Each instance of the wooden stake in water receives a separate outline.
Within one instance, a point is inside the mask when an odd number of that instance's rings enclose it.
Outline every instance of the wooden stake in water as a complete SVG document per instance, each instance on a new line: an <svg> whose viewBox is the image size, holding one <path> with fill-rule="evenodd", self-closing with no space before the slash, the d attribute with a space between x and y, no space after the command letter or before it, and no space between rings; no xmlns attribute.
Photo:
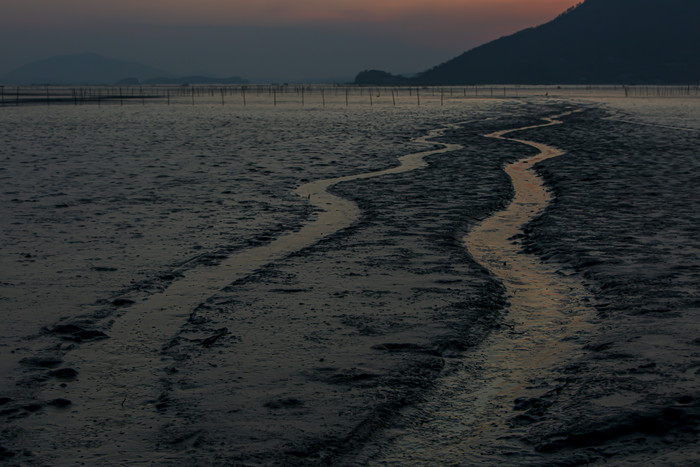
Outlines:
<svg viewBox="0 0 700 467"><path fill-rule="evenodd" d="M416 89L417 101L417 105L420 106L420 92L418 88Z"/></svg>
<svg viewBox="0 0 700 467"><path fill-rule="evenodd" d="M243 102L244 108L247 105L246 100L246 88L244 87L240 90L242 91Z"/></svg>
<svg viewBox="0 0 700 467"><path fill-rule="evenodd" d="M391 90L393 106L396 106L394 90L393 89Z"/></svg>
<svg viewBox="0 0 700 467"><path fill-rule="evenodd" d="M346 89L345 96L346 108L348 105L348 97L349 91L350 90Z"/></svg>

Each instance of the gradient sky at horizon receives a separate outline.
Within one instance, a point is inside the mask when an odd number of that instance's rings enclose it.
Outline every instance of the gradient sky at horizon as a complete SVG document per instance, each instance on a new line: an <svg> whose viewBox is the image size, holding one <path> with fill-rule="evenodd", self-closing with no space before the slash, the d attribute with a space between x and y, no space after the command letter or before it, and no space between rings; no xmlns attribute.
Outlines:
<svg viewBox="0 0 700 467"><path fill-rule="evenodd" d="M13 47L4 47L4 60L0 61L0 74L30 61L62 54L93 52L116 58L140 61L181 74L202 73L223 76L237 74L258 81L271 81L350 76L363 69L382 68L396 73L420 71L485 42L552 19L581 0L254 0L22 0L3 5L0 17L0 40Z"/></svg>

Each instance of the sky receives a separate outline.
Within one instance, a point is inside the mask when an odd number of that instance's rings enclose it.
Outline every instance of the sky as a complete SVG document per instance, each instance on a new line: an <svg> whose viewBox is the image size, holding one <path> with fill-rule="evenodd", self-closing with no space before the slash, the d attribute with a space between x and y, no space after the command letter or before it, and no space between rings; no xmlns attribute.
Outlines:
<svg viewBox="0 0 700 467"><path fill-rule="evenodd" d="M0 75L31 61L58 55L92 52L118 59L137 61L182 75L205 74L220 77L239 75L256 82L277 82L352 78L360 70L376 68L396 73L418 72L445 61L483 43L552 19L581 0L2 0L0 20L0 40L3 45Z"/></svg>

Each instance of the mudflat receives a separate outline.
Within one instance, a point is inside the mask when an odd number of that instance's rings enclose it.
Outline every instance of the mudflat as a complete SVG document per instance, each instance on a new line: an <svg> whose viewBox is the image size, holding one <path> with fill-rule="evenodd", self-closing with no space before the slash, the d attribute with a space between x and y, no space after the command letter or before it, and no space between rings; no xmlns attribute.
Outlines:
<svg viewBox="0 0 700 467"><path fill-rule="evenodd" d="M107 287L91 286L82 306L66 297L54 315L48 300L40 301L41 315L25 324L9 323L3 333L3 367L9 370L2 386L2 455L9 463L97 463L382 464L410 459L417 464L641 462L692 463L698 456L700 342L697 315L700 260L698 159L699 119L683 125L645 109L638 112L603 101L531 99L461 103L447 109L351 115L307 112L304 119L323 118L304 140L295 140L294 116L276 116L282 136L265 151L263 134L238 150L256 157L226 157L226 144L243 137L225 123L237 115L207 116L217 123L206 142L190 135L170 145L179 160L193 164L177 178L165 167L171 199L143 201L163 208L156 223L133 197L128 211L132 224L121 227L134 239L121 246L127 260L139 261L129 245L143 246L134 229L162 234L164 246L151 245L150 264L133 268L113 255L90 259L93 276L112 276ZM514 252L569 285L564 294L577 304L560 319L543 319L535 334L546 334L554 351L541 353L537 364L528 359L528 316L513 318L514 291L463 239L509 205L515 191L504 166L539 154L522 140L558 149L562 153L533 166L549 191L546 207L509 239ZM290 251L284 251L227 281L227 261L300 232L325 209L293 191L306 183L345 176L328 190L355 207L350 222ZM46 204L42 213L69 213L63 231L94 221L88 205L115 203L96 196L82 205L70 190L33 200L21 186L3 198L4 210L18 223L22 205ZM16 223L3 225L8 263L17 268L53 267L52 255L15 236ZM32 308L20 298L31 290L52 291L3 266L3 305ZM515 386L490 364L495 348L507 362L510 342L523 347ZM428 150L424 165L409 171L354 177L397 166L399 157ZM162 301L161 296L199 278L204 294L195 300ZM187 228L178 238L166 236L165 208ZM19 147L6 156L1 176L8 177L18 170L10 159L28 149ZM71 285L78 295L83 263L75 260ZM208 192L207 176L217 173L217 185ZM189 250L187 238L199 238L198 249ZM49 224L29 217L26 226ZM505 140L484 136L504 131ZM555 115L561 124L543 126ZM226 214L226 227L215 221ZM101 249L84 240L85 248Z"/></svg>

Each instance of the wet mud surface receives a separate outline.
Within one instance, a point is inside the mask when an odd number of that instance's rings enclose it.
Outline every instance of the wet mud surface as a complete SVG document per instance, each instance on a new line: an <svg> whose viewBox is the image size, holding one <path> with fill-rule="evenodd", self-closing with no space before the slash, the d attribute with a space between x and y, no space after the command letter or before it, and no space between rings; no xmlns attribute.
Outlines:
<svg viewBox="0 0 700 467"><path fill-rule="evenodd" d="M591 110L569 117L567 128L550 127L527 133L527 138L566 148L568 154L538 164L538 170L553 190L555 200L545 214L526 227L525 249L549 261L565 264L578 271L597 300L599 323L582 359L578 363L562 368L555 394L537 401L535 407L542 408L527 440L539 451L560 462L571 463L609 459L613 462L655 462L662 465L691 464L698 461L699 384L698 372L699 298L697 284L700 277L700 207L698 203L698 147L700 132L663 124L656 125L606 121L602 111Z"/></svg>
<svg viewBox="0 0 700 467"><path fill-rule="evenodd" d="M158 273L145 274L144 288L125 288L121 294L110 282L96 311L59 320L37 319L45 329L20 347L9 340L20 369L0 396L3 423L0 455L10 463L140 462L173 465L184 463L273 464L302 465L380 463L395 449L392 436L427 420L421 402L460 408L460 384L481 384L489 378L477 356L492 334L514 328L508 320L509 295L501 280L472 258L462 240L475 226L507 205L514 192L503 165L536 154L536 150L517 142L484 138L485 133L543 123L541 118L579 107L585 111L561 118L565 124L519 132L516 137L557 147L567 153L535 166L555 195L551 204L517 239L522 248L564 277L571 276L595 297L595 329L570 341L564 362L535 377L525 396L500 401L516 416L506 420L504 435L516 454L497 449L480 460L487 463L573 464L598 461L679 463L697 456L698 400L697 373L700 363L697 322L698 239L697 134L604 120L605 113L591 104L513 102L475 112L433 117L405 130L373 157L346 160L339 171L320 155L312 180L394 167L397 157L424 147L407 142L447 123L470 121L438 138L462 148L426 157L428 165L420 170L340 183L331 188L332 193L357 204L360 217L348 227L246 274L184 312L161 341L149 343L148 397L130 398L128 386L123 388L124 397L103 410L98 403L101 380L74 356L95 350L95 360L114 358L97 352L110 340L115 320L193 270L150 260ZM269 218L264 210L251 210L250 228L239 230L241 242L213 241L204 245L193 269L215 267L239 250L267 244L313 219L313 208L299 200L292 190L311 179L275 169L272 161L267 169L249 172L251 184L265 183L261 172L287 182L269 187ZM140 375L116 372L107 379L122 385ZM290 205L284 221L276 217L279 199ZM365 129L375 139L395 128ZM337 152L349 154L355 142ZM94 398L79 389L93 387ZM391 144L400 144L402 152L391 151Z"/></svg>

